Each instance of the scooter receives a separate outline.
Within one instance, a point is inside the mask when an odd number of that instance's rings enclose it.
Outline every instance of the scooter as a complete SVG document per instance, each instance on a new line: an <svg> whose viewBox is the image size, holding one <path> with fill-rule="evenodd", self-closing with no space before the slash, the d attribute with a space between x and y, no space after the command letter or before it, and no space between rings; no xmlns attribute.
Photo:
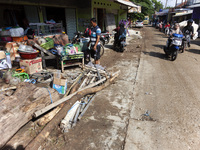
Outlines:
<svg viewBox="0 0 200 150"><path fill-rule="evenodd" d="M119 38L120 39L115 38L114 42L114 46L113 44L115 50L120 52L124 52L126 45L126 37L121 35Z"/></svg>
<svg viewBox="0 0 200 150"><path fill-rule="evenodd" d="M109 32L102 32L100 37L100 41L103 46L106 44L108 44L110 40L110 36Z"/></svg>
<svg viewBox="0 0 200 150"><path fill-rule="evenodd" d="M169 43L168 44L169 40L167 42L166 46L164 47L164 51L167 57L170 58L171 61L177 60L176 59L179 51L182 50L182 43L183 35L179 34L173 34L172 37L172 41L169 47L169 49L167 48Z"/></svg>
<svg viewBox="0 0 200 150"><path fill-rule="evenodd" d="M189 47L188 43L190 42L191 36L189 32L190 31L186 31L184 34L183 42L182 46L183 50L182 50L184 53L185 48Z"/></svg>
<svg viewBox="0 0 200 150"><path fill-rule="evenodd" d="M108 44L110 40L111 36L111 33L110 35L108 31L104 31L103 33L102 31L102 34L105 39L105 44Z"/></svg>
<svg viewBox="0 0 200 150"><path fill-rule="evenodd" d="M74 33L75 35L73 39L72 40L72 44L76 44L80 42L79 37L80 39L82 35L83 37L83 32L77 31L79 32Z"/></svg>

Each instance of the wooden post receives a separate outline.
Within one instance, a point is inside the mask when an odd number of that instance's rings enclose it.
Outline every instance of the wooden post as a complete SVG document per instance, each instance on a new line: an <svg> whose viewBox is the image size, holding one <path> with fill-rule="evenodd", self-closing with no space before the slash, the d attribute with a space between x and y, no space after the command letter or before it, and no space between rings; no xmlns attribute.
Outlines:
<svg viewBox="0 0 200 150"><path fill-rule="evenodd" d="M64 70L63 59L61 62L61 70L63 74Z"/></svg>
<svg viewBox="0 0 200 150"><path fill-rule="evenodd" d="M46 65L44 52L42 51L41 50L42 62L43 69L46 69Z"/></svg>

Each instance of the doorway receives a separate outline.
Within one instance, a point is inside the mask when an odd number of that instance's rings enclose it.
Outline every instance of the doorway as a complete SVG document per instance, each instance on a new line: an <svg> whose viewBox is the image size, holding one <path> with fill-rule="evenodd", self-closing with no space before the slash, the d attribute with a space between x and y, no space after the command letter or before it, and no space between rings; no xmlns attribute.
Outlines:
<svg viewBox="0 0 200 150"><path fill-rule="evenodd" d="M57 23L62 23L63 27L63 29L66 29L65 16L65 10L64 8L50 7L46 7L46 17L48 21L52 19Z"/></svg>
<svg viewBox="0 0 200 150"><path fill-rule="evenodd" d="M97 9L97 23L101 30L104 31L106 27L105 26L105 9Z"/></svg>

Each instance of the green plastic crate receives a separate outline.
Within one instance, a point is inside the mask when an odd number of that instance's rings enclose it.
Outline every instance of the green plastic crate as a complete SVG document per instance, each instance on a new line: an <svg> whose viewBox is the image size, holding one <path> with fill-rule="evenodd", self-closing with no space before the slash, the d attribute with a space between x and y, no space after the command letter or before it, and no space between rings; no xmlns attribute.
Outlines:
<svg viewBox="0 0 200 150"><path fill-rule="evenodd" d="M40 45L41 47L47 50L52 49L50 48L54 48L54 43L53 39L49 38L46 38L47 42L43 44Z"/></svg>

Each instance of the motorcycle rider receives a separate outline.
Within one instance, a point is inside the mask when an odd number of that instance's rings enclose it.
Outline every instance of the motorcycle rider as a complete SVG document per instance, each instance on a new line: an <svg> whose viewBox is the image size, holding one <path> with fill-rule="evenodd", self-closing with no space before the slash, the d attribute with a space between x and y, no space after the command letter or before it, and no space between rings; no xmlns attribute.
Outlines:
<svg viewBox="0 0 200 150"><path fill-rule="evenodd" d="M173 34L182 34L182 31L181 31L178 23L175 23L174 28L170 33L170 37L168 39L168 43L167 48L168 50L172 41L171 37L172 37Z"/></svg>
<svg viewBox="0 0 200 150"><path fill-rule="evenodd" d="M113 30L114 31L118 32L114 35L114 45L115 47L121 37L124 36L122 37L126 37L126 29L124 27L124 23L121 23L118 27Z"/></svg>
<svg viewBox="0 0 200 150"><path fill-rule="evenodd" d="M191 19L189 19L187 23L187 27L186 25L183 29L183 33L186 34L186 32L190 33L188 34L191 35L192 38L194 35L194 29L192 25L193 24L193 20ZM189 48L190 46L190 39L189 37L188 46Z"/></svg>
<svg viewBox="0 0 200 150"><path fill-rule="evenodd" d="M167 24L163 27L166 28L168 28L166 27L170 28L170 23L168 21Z"/></svg>
<svg viewBox="0 0 200 150"><path fill-rule="evenodd" d="M169 34L170 28L170 23L168 21L167 24L164 26L165 30L165 34ZM167 30L168 27L168 32Z"/></svg>

